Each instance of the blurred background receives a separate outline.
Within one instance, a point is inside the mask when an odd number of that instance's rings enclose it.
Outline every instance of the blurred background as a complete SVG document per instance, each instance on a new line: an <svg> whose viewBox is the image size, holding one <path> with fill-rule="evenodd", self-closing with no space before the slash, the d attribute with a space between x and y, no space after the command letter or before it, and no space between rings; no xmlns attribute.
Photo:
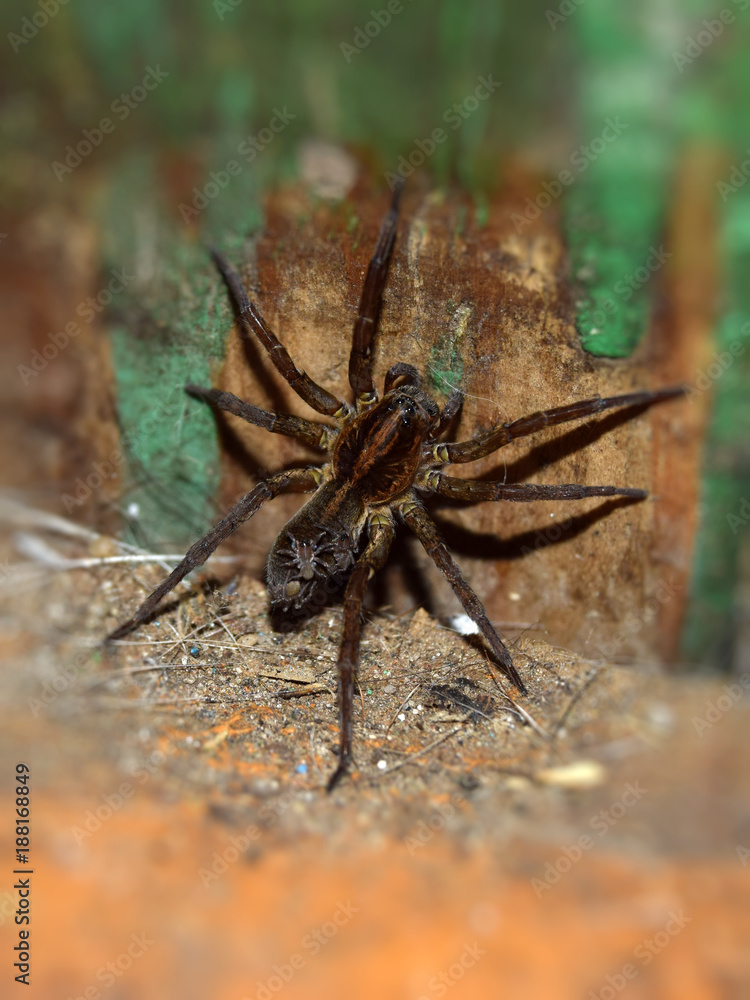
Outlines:
<svg viewBox="0 0 750 1000"><path fill-rule="evenodd" d="M2 13L4 56L0 62L0 292L2 320L2 483L12 503L58 514L88 528L173 552L204 530L214 515L221 474L220 443L210 414L194 413L178 450L163 426L182 427L184 383L210 381L225 357L233 317L220 296L204 248L214 242L232 255L264 227L273 191L305 188L309 201L299 210L300 227L325 204L339 232L358 232L357 200L382 198L399 172L421 191L460 192L470 225L481 230L502 200L504 218L520 241L544 223L563 247L571 327L593 365L605 358L628 364L666 306L664 286L650 278L674 254L670 266L684 277L669 287L685 318L686 367L676 367L689 388L700 502L689 532L689 592L678 623L671 662L719 672L682 715L687 727L722 695L722 683L749 676L748 619L750 614L750 0L562 0L514 5L505 0L5 0ZM418 906L395 940L383 920L371 927L392 949L394 975L378 981L378 996L493 995L493 975L475 992L467 983L475 933L487 944L514 913L524 913L526 958L549 917L559 930L571 909L577 915L563 936L570 950L587 947L598 913L611 922L600 942L602 975L588 979L573 961L553 986L517 968L503 988L538 996L608 995L625 982L632 997L745 997L747 970L734 951L738 922L728 898L750 857L747 807L735 801L745 779L729 764L742 729L741 716L724 729L716 769L724 777L733 840L712 847L710 835L689 860L661 860L663 881L652 870L631 875L651 901L622 907L633 844L591 875L606 897L599 911L572 881L538 914L528 858L509 876L493 852L488 870L453 853L478 846L468 822L460 848L446 840L432 857ZM79 937L69 964L39 957L45 984L36 996L370 995L361 970L373 967L372 940L362 940L304 987L286 975L297 938L244 986L233 962L243 952L240 931L227 932L233 975L219 983L209 975L187 993L166 959L153 959L156 993L119 973L108 983L95 972L110 957L127 952L129 936L120 941ZM638 979L622 972L654 912L679 908L688 884L698 885L692 913L719 914L723 931L693 968L694 984L678 984L690 950L666 952L663 975L651 980L637 961ZM309 856L288 843L243 882L247 907L263 906L276 922L295 921L294 884L314 898L316 885L305 881ZM429 936L430 893L450 913L453 882L440 883L444 866L464 865L493 888L470 903L462 899L462 929L454 941L447 921L431 940L418 974L406 959L410 934ZM170 813L148 811L85 862L86 877L117 860L120 850L147 873L159 860L159 831L170 829ZM344 904L351 884L365 885L381 863L356 855L327 872ZM75 864L46 820L53 867L65 872L37 891L76 894ZM197 800L179 821L184 852L195 850L195 829L204 822ZM572 825L553 828L567 845L575 843L590 803L574 806ZM86 485L93 458L117 455L101 489ZM183 953L204 924L197 916L177 920ZM184 872L175 866L173 890L188 914L204 897L181 894ZM72 910L87 914L96 906L97 874ZM142 838L157 859L128 855L129 837ZM339 896L330 896L318 916L333 927ZM12 588L13 547L7 549L2 577ZM406 899L414 853L401 858ZM138 900L131 901L129 928L140 932ZM47 913L64 923L66 906L47 903ZM8 671L26 647L8 644ZM372 836L375 855L390 845L387 835ZM732 855L726 871L705 857ZM543 846L537 868L556 855Z"/></svg>

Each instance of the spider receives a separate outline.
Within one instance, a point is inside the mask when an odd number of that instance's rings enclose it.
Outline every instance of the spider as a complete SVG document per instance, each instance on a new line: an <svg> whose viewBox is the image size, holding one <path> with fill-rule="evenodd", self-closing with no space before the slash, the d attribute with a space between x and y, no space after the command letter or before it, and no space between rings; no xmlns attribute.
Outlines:
<svg viewBox="0 0 750 1000"><path fill-rule="evenodd" d="M359 654L362 603L368 581L385 563L399 522L404 523L421 542L486 640L496 662L521 693L528 693L508 650L488 618L484 606L463 577L423 503L430 496L474 502L506 500L513 502L619 496L641 501L648 495L645 490L612 486L509 484L451 477L442 471L446 465L480 460L510 442L546 427L592 415L613 407L645 408L683 393L682 387L583 400L500 424L468 441L441 441L461 406L462 392L453 390L441 408L426 391L417 368L399 361L387 370L381 398L371 375L372 344L395 241L402 184L397 186L380 229L377 243L366 274L353 334L348 373L354 400L352 405L321 387L295 363L260 314L225 257L213 248L210 253L228 288L242 338L259 340L278 372L312 409L336 422L335 427L292 416L265 411L226 392L188 384L185 391L215 407L275 433L294 437L326 453L326 461L319 466L283 471L258 483L203 537L194 544L170 575L156 588L131 617L108 636L108 641L120 638L148 620L164 597L190 572L202 564L226 538L270 500L283 493L298 492L313 494L282 530L271 547L267 565L268 594L273 612L304 614L320 593L345 580L343 628L338 661L339 763L326 785L330 792L352 765L353 689Z"/></svg>

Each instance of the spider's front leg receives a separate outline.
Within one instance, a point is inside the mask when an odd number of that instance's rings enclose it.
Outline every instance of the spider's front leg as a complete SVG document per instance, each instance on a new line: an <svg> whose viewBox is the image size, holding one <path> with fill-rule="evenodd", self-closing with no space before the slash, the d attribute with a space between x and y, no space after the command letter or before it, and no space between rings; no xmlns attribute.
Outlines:
<svg viewBox="0 0 750 1000"><path fill-rule="evenodd" d="M533 502L543 500L573 500L596 497L620 497L636 500L644 500L649 494L643 489L607 485L588 486L580 484L545 485L529 483L512 483L472 480L448 476L434 470L425 474L418 486L420 492L433 494L444 498L476 503L486 501Z"/></svg>
<svg viewBox="0 0 750 1000"><path fill-rule="evenodd" d="M377 402L378 396L371 373L372 342L378 318L395 242L400 197L403 187L403 179L399 178L394 187L391 207L382 222L376 246L368 268L361 295L357 317L355 322L349 364L349 380L358 410L367 408Z"/></svg>
<svg viewBox="0 0 750 1000"><path fill-rule="evenodd" d="M344 602L344 622L338 662L339 679L338 684L340 720L339 764L326 785L329 793L349 770L352 757L352 725L354 680L358 661L362 622L361 609L367 584L371 576L384 565L393 541L395 530L393 518L389 511L384 509L373 514L368 521L369 541L354 568L347 584Z"/></svg>
<svg viewBox="0 0 750 1000"><path fill-rule="evenodd" d="M151 593L132 617L112 632L104 641L107 642L121 638L146 621L154 612L163 598L191 571L204 563L220 544L242 524L250 518L268 501L284 492L310 492L316 489L320 481L320 475L316 469L294 469L277 474L260 483L240 500L208 533L191 547L183 559L167 578Z"/></svg>
<svg viewBox="0 0 750 1000"><path fill-rule="evenodd" d="M568 422L597 414L609 409L623 407L645 409L659 403L684 395L686 390L682 386L653 391L646 391L603 398L599 396L543 411L539 411L511 422L498 425L487 432L467 441L424 445L424 459L448 464L472 462L487 456L512 441L533 434L546 427Z"/></svg>
<svg viewBox="0 0 750 1000"><path fill-rule="evenodd" d="M255 303L250 300L237 273L231 266L224 255L212 247L210 253L224 280L230 293L238 322L238 331L243 339L252 340L251 333L260 342L278 372L304 401L319 413L338 418L344 418L349 412L348 405L316 383L304 370L298 368L284 346L266 323Z"/></svg>
<svg viewBox="0 0 750 1000"><path fill-rule="evenodd" d="M216 389L187 384L184 390L190 395L207 403L217 410L227 412L239 417L252 425L261 427L271 432L295 438L314 448L329 450L338 432L335 428L288 414L279 414L259 408L242 400L234 394Z"/></svg>

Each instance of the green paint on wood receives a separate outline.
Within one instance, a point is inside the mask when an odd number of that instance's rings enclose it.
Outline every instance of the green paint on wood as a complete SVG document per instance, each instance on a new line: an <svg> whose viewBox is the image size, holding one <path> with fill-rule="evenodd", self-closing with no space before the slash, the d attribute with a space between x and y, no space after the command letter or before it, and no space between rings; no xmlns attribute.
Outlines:
<svg viewBox="0 0 750 1000"><path fill-rule="evenodd" d="M745 95L750 91L750 61L746 58L750 39L750 11L742 12L740 4L732 3L722 8L732 19L722 29L715 43L705 46L688 43L704 30L703 17L718 17L718 7L710 14L697 3L672 60L679 75L682 98L678 118L682 132L707 143L723 145L729 152L726 167L716 179L716 192L721 211L721 248L725 269L722 299L725 309L718 325L712 361L691 380L694 391L711 393L712 415L705 448L699 530L697 535L689 606L683 635L682 655L690 660L728 668L735 640L735 597L739 584L739 553L750 545L748 507L750 496L750 450L747 445L750 419L750 292L747 277L750 267L750 190L740 165L750 158L750 142Z"/></svg>
<svg viewBox="0 0 750 1000"><path fill-rule="evenodd" d="M122 311L128 322L119 321L111 332L119 416L125 455L123 510L137 510L137 517L129 518L133 537L150 545L181 545L204 530L216 515L214 500L219 478L219 457L214 418L206 406L185 396L185 383L212 384L224 359L226 338L233 321L225 288L210 261L205 244L189 240L175 204L165 205L152 158L135 154L123 162L101 208L105 258L127 263L126 269L134 278L128 285ZM234 178L238 199L230 219L227 199L216 198L208 202L203 213L206 243L217 242L235 257L245 244L245 235L259 228L258 195L250 173Z"/></svg>
<svg viewBox="0 0 750 1000"><path fill-rule="evenodd" d="M447 305L449 320L449 328L446 333L439 337L431 349L427 369L432 386L436 391L448 395L452 389L460 388L464 373L463 354L463 341L472 316L472 309L465 302L457 305L450 300Z"/></svg>
<svg viewBox="0 0 750 1000"><path fill-rule="evenodd" d="M738 559L742 547L750 544L750 447L747 442L750 419L750 289L746 278L750 268L750 192L744 188L729 196L724 207L723 243L728 260L727 291L730 306L719 324L716 345L711 363L698 373L692 385L695 392L711 392L715 400L706 446L701 504L701 527L697 541L689 614L683 638L683 652L687 658L727 667L733 639L733 608L738 579Z"/></svg>
<svg viewBox="0 0 750 1000"><path fill-rule="evenodd" d="M570 176L564 202L565 231L569 243L574 283L577 287L578 326L584 348L595 356L628 357L648 328L656 275L668 258L669 248L663 248L660 235L665 213L668 174L675 138L662 116L669 107L673 68L666 59L647 8L603 0L582 6L569 21L581 47L580 106L580 142L564 165Z"/></svg>

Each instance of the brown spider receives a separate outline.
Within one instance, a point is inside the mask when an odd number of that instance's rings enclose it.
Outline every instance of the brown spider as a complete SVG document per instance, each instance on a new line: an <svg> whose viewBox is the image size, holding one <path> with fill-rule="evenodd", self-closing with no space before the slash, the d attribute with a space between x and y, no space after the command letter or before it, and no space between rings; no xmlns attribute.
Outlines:
<svg viewBox="0 0 750 1000"><path fill-rule="evenodd" d="M349 361L349 380L355 400L352 406L324 389L296 365L248 297L237 274L217 250L210 251L231 295L242 337L258 337L280 375L314 411L337 420L335 428L301 418L265 411L226 392L189 385L187 392L271 432L291 436L327 453L328 461L321 466L283 471L254 486L207 534L192 546L180 563L141 605L134 615L107 638L116 640L149 619L161 601L188 573L205 562L219 544L269 500L284 492L309 492L314 494L284 527L271 548L267 566L268 589L272 610L302 614L321 593L346 580L343 632L338 660L340 725L338 765L327 785L329 792L349 769L352 758L352 704L361 630L361 609L368 579L384 565L395 534L397 520L404 522L416 535L486 639L501 669L523 694L527 691L508 651L489 620L481 602L465 580L423 505L423 497L435 496L475 502L504 500L513 502L619 496L642 500L648 494L643 490L608 486L510 484L453 478L440 471L446 464L478 461L514 439L529 435L544 427L592 415L614 406L646 407L683 393L681 388L589 399L537 413L497 426L467 442L440 442L440 438L460 409L462 394L454 389L442 409L424 390L418 370L409 364L397 363L387 371L381 400L371 376L371 347L394 246L401 184L394 191L391 207L384 219L363 286Z"/></svg>

